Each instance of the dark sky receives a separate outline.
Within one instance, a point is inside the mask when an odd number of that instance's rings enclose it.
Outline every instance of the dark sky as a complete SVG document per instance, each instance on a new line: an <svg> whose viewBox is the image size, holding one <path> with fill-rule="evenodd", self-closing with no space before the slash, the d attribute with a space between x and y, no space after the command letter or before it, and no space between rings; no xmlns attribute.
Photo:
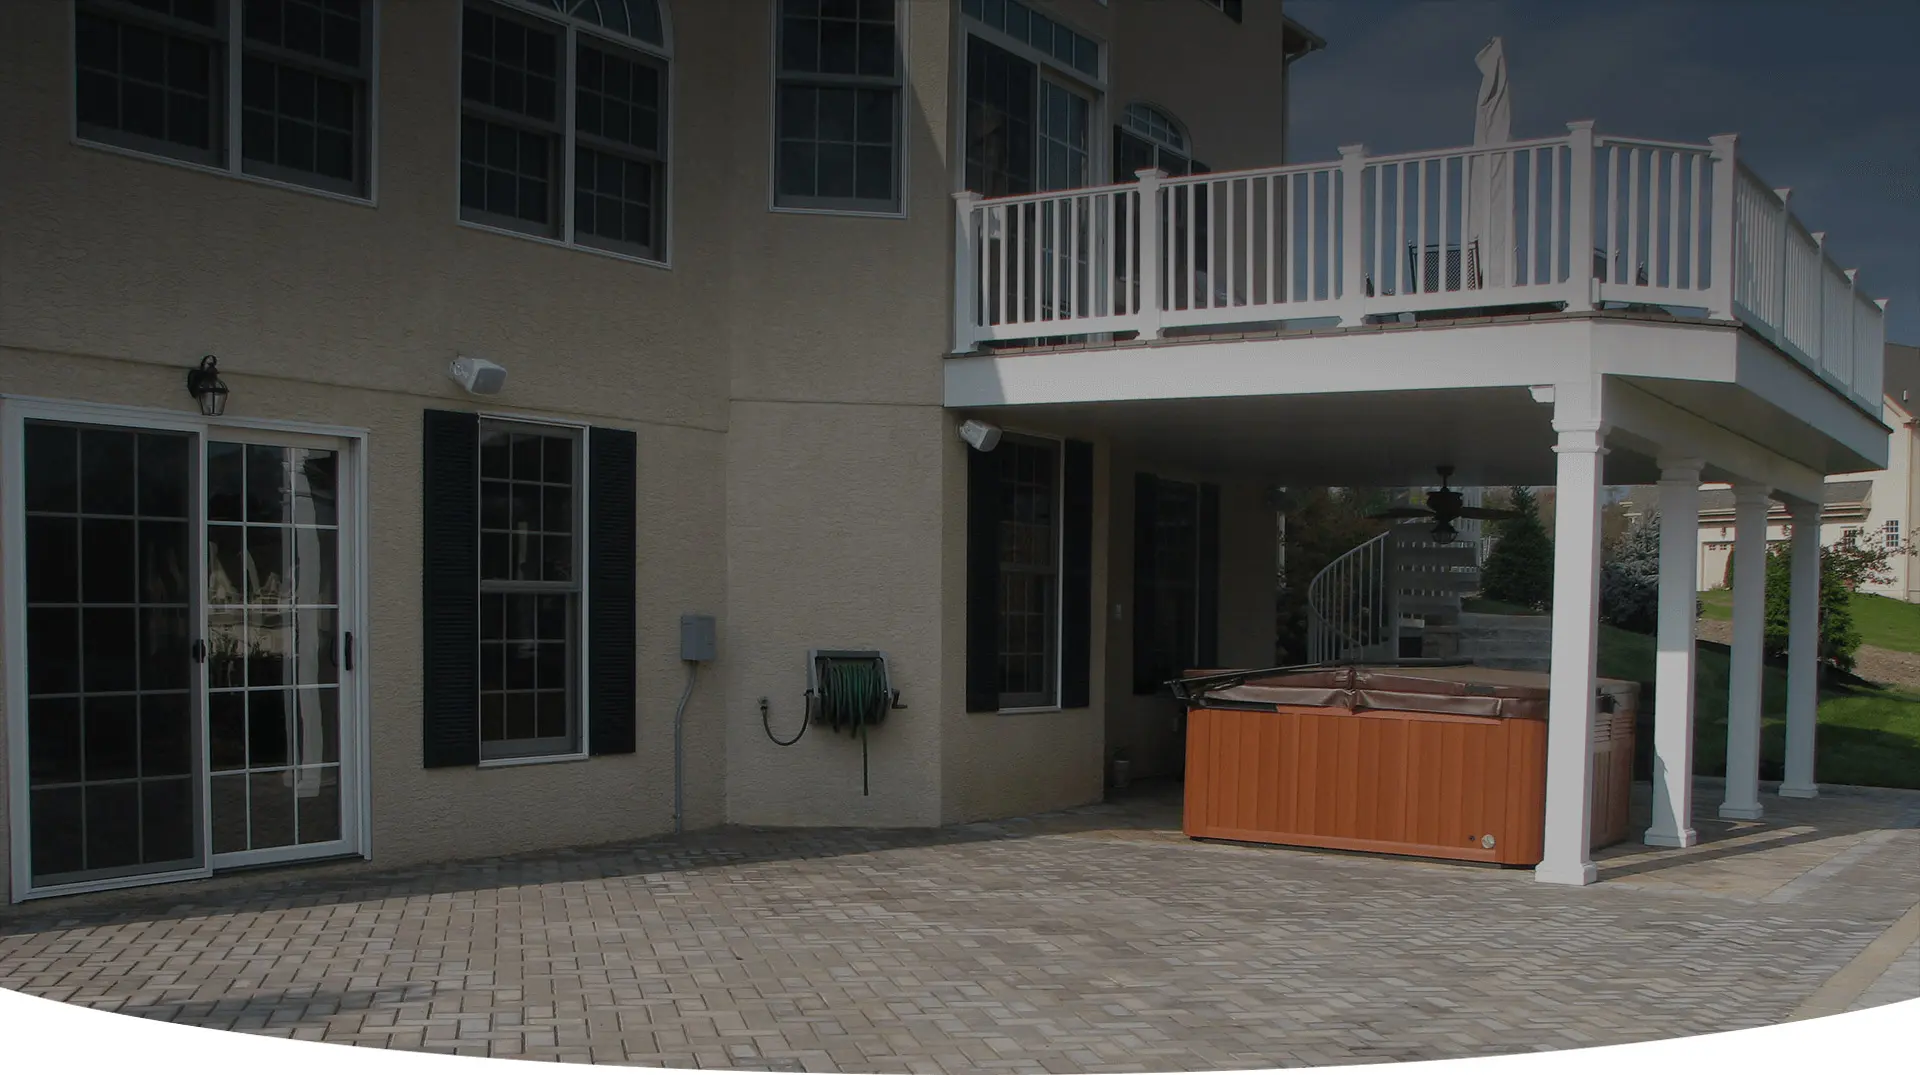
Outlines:
<svg viewBox="0 0 1920 1075"><path fill-rule="evenodd" d="M1337 145L1357 141L1380 153L1469 145L1479 76L1472 57L1491 35L1505 38L1515 138L1561 134L1568 120L1594 119L1600 133L1704 143L1714 133L1738 133L1742 158L1774 187L1792 187L1792 208L1811 231L1827 231L1827 246L1843 267L1856 267L1870 297L1890 299L1888 339L1920 344L1920 0L1451 0L1285 0L1287 13L1326 39L1329 47L1294 66L1290 161L1337 159Z"/></svg>

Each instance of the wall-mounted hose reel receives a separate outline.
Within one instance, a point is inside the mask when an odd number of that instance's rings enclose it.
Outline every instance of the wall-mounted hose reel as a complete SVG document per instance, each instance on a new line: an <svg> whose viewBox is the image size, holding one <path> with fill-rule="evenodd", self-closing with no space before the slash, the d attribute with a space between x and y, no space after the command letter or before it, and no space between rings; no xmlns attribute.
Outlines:
<svg viewBox="0 0 1920 1075"><path fill-rule="evenodd" d="M805 733L808 724L821 724L835 732L845 731L861 742L863 795L870 794L868 728L881 722L890 709L907 708L899 702L899 692L890 685L887 655L882 651L813 649L808 652L808 684L805 694L806 717L800 730L791 739L781 740L771 730L767 699L760 699L763 724L771 740L782 746L794 745Z"/></svg>

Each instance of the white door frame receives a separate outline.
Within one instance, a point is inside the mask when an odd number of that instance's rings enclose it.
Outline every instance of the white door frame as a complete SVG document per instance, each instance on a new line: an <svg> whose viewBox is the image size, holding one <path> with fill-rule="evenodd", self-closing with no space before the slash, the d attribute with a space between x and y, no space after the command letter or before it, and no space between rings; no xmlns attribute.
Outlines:
<svg viewBox="0 0 1920 1075"><path fill-rule="evenodd" d="M197 437L195 494L203 496L206 444L220 434L282 433L337 439L348 456L342 469L341 537L352 542L354 553L341 579L341 630L354 633L355 672L342 672L342 710L354 713L353 729L342 728L342 750L352 747L354 757L341 767L342 849L333 852L371 857L369 683L359 671L369 651L367 624L367 430L361 428L234 416L207 418L194 412L0 394L0 583L0 621L6 665L6 722L11 901L203 878L212 873L207 744L203 729L198 774L203 865L190 870L35 887L31 878L27 722L24 485L24 422L38 420L185 432ZM204 504L195 523L196 566L206 547ZM204 595L196 597L199 638L206 635ZM296 848L270 861L309 857ZM196 669L194 693L203 702L203 681ZM197 722L205 725L204 704L196 705ZM196 570L195 584L204 589L204 572Z"/></svg>

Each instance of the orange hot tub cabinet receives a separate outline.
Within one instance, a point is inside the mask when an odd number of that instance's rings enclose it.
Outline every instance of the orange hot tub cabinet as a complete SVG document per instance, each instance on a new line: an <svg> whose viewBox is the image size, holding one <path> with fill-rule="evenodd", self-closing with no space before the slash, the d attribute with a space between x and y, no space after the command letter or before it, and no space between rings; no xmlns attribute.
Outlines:
<svg viewBox="0 0 1920 1075"><path fill-rule="evenodd" d="M1194 684L1189 690L1184 830L1190 837L1354 850L1525 866L1539 863L1543 849L1548 694L1546 674L1462 666L1418 667L1355 666ZM1623 841L1627 835L1637 683L1601 679L1592 763L1591 836L1593 848Z"/></svg>

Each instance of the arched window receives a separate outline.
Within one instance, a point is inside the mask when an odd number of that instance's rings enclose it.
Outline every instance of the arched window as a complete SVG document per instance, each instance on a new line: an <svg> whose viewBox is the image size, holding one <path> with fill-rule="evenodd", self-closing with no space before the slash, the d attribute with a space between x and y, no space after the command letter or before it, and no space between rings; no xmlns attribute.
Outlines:
<svg viewBox="0 0 1920 1075"><path fill-rule="evenodd" d="M461 216L466 221L656 261L667 257L670 34L660 0L467 0L462 29ZM572 110L567 109L565 87L573 85Z"/></svg>
<svg viewBox="0 0 1920 1075"><path fill-rule="evenodd" d="M1139 169L1158 167L1174 177L1208 171L1208 167L1193 160L1190 142L1183 124L1167 112L1148 104L1134 102L1124 109L1114 137L1114 179L1119 182L1133 181Z"/></svg>

